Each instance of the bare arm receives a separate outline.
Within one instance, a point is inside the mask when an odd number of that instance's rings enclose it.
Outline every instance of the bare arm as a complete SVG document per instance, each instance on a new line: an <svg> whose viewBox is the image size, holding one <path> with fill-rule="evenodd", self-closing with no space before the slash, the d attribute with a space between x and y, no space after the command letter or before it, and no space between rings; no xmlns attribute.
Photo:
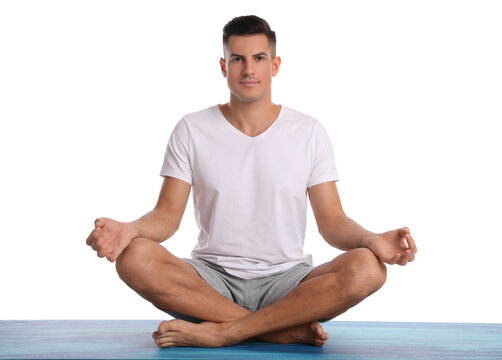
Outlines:
<svg viewBox="0 0 502 360"><path fill-rule="evenodd" d="M114 262L134 238L143 237L160 243L172 236L178 230L187 203L191 188L190 184L178 179L171 177L165 177L161 190L158 201L154 209L138 219L128 223L102 217L95 220L95 229L91 232L86 241L87 245L91 246L97 253L98 257L106 257L109 261Z"/></svg>
<svg viewBox="0 0 502 360"><path fill-rule="evenodd" d="M342 208L336 185L334 181L330 181L316 185L308 189L308 193L317 224L319 232L326 241L331 245L342 250L350 250L355 248L364 247L368 248L383 261L389 264L395 264L404 265L408 262L414 260L417 249L414 240L411 235L409 228L405 227L381 233L375 233L365 229L345 214Z"/></svg>
<svg viewBox="0 0 502 360"><path fill-rule="evenodd" d="M377 234L365 229L351 218L347 216L342 216L330 225L326 230L322 236L332 246L345 251L350 250L355 248L368 247L367 240L377 235Z"/></svg>
<svg viewBox="0 0 502 360"><path fill-rule="evenodd" d="M308 189L308 192L311 204L321 236L332 246L344 251L365 246L365 239L375 236L376 234L367 230L346 215L343 210L336 185L335 181L331 181L316 185Z"/></svg>
<svg viewBox="0 0 502 360"><path fill-rule="evenodd" d="M178 229L184 213L191 189L191 185L181 180L171 177L164 177L164 181L160 193L157 203L155 208L135 221L128 223L134 230L134 238L141 237L150 239L160 243L171 237Z"/></svg>

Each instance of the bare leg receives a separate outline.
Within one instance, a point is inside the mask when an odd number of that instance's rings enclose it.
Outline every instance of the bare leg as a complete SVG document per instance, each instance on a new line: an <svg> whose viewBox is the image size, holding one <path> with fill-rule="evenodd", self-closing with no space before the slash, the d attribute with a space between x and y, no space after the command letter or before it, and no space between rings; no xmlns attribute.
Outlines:
<svg viewBox="0 0 502 360"><path fill-rule="evenodd" d="M212 288L197 272L191 265L173 255L158 243L148 239L141 238L133 240L116 261L116 268L120 278L130 287L145 299L160 309L167 311L175 311L198 318L216 323L237 320L251 313L250 311L227 299ZM263 341L285 343L296 342L317 345L323 345L326 340L322 341L324 332L319 324L306 323L299 326L269 334L263 334L257 338ZM160 335L156 330L152 335L154 339Z"/></svg>
<svg viewBox="0 0 502 360"><path fill-rule="evenodd" d="M277 302L239 319L220 323L206 322L199 324L194 324L179 320L164 322L159 327L159 346L163 347L174 346L190 346L211 347L231 345L262 334L289 328L321 319L330 319L346 311L380 288L386 280L386 267L369 249L355 249L345 253L311 273L299 286Z"/></svg>
<svg viewBox="0 0 502 360"><path fill-rule="evenodd" d="M148 239L140 238L133 240L116 261L116 268L120 278L141 296L159 308L166 311L175 311L198 318L215 322L235 320L250 313L247 309L241 307L215 291L197 272L191 265L173 255L158 243Z"/></svg>

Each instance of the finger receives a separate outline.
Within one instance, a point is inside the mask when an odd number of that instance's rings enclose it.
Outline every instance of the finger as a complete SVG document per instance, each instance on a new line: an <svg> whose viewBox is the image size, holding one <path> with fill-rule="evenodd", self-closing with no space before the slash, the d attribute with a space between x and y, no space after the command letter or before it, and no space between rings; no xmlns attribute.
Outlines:
<svg viewBox="0 0 502 360"><path fill-rule="evenodd" d="M101 251L103 253L108 250L105 247L106 245L103 238L102 237L100 232L98 231L96 231L94 245L93 249L97 251Z"/></svg>
<svg viewBox="0 0 502 360"><path fill-rule="evenodd" d="M99 247L97 245L95 241L93 241L92 244L92 249L95 251L99 251Z"/></svg>
<svg viewBox="0 0 502 360"><path fill-rule="evenodd" d="M107 259L110 254L110 251L106 248L101 247L98 252L98 255L100 258L107 257Z"/></svg>
<svg viewBox="0 0 502 360"><path fill-rule="evenodd" d="M96 229L90 234L92 235L91 244L93 250L98 251L101 247L101 233L100 229Z"/></svg>
<svg viewBox="0 0 502 360"><path fill-rule="evenodd" d="M409 262L411 258L413 253L412 254L412 250L408 248L409 249L406 249L404 254L401 256L406 258L406 262Z"/></svg>
<svg viewBox="0 0 502 360"><path fill-rule="evenodd" d="M110 257L111 257L111 252L107 245L103 245L102 243L100 244L99 245L99 250L102 255L107 258Z"/></svg>
<svg viewBox="0 0 502 360"><path fill-rule="evenodd" d="M409 260L411 254L411 250L409 249L405 251L405 252L400 258L397 262L399 265L403 266L407 264Z"/></svg>
<svg viewBox="0 0 502 360"><path fill-rule="evenodd" d="M93 232L91 232L87 238L86 240L86 244L90 246L93 239Z"/></svg>
<svg viewBox="0 0 502 360"><path fill-rule="evenodd" d="M92 245L92 243L96 241L98 236L99 232L95 231L98 229L93 229L87 238L87 242L86 240L87 245Z"/></svg>
<svg viewBox="0 0 502 360"><path fill-rule="evenodd" d="M92 231L91 232L86 241L87 245L91 246L93 242L95 242L97 239L97 237L100 233L101 228L97 228Z"/></svg>
<svg viewBox="0 0 502 360"><path fill-rule="evenodd" d="M395 264L399 257L399 255L394 255L394 256L390 258L386 261L387 263L392 265Z"/></svg>
<svg viewBox="0 0 502 360"><path fill-rule="evenodd" d="M400 260L400 261L396 263L401 266L405 266L408 262L408 260L406 259L402 260Z"/></svg>
<svg viewBox="0 0 502 360"><path fill-rule="evenodd" d="M399 229L398 228L398 232L399 236L403 237L407 234L410 234L410 229L406 226L403 227Z"/></svg>
<svg viewBox="0 0 502 360"><path fill-rule="evenodd" d="M410 249L412 250L413 254L417 252L417 248L414 240L412 236L408 234L406 237L405 237Z"/></svg>
<svg viewBox="0 0 502 360"><path fill-rule="evenodd" d="M413 249L410 257L410 261L413 261L415 258L416 250L416 246L414 250Z"/></svg>
<svg viewBox="0 0 502 360"><path fill-rule="evenodd" d="M107 253L107 255L106 256L109 261L113 263L116 259L114 255L111 253Z"/></svg>

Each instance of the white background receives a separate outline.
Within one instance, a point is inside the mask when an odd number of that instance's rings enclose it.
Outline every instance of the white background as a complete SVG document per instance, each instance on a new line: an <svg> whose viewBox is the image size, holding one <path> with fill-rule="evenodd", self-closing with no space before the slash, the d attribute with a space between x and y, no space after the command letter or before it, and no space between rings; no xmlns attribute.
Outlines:
<svg viewBox="0 0 502 360"><path fill-rule="evenodd" d="M454 322L502 322L500 209L502 173L500 164L502 105L502 4L496 1L413 1L281 2L255 1L244 4L234 1L4 1L0 3L0 152L1 156L0 217L0 319L164 319L169 318L120 281L114 265L84 244L96 217L104 216L123 221L133 221L154 207L162 181L159 173L169 135L176 122L185 114L228 101L228 88L219 68L222 27L235 16L253 14L266 18L278 35L277 51L283 60L279 74L273 79L273 100L319 118L329 131L341 179L337 184L346 213L365 228L380 232L408 225L418 245L416 261L405 266L391 265L385 287L337 319L344 320ZM162 244L178 256L188 256L198 236L191 195L179 232ZM341 253L327 245L318 233L310 206L305 246L317 265Z"/></svg>

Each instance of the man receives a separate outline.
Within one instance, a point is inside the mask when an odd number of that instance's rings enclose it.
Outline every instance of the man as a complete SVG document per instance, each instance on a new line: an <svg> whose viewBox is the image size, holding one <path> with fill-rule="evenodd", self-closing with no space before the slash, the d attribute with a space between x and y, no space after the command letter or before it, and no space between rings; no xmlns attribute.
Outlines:
<svg viewBox="0 0 502 360"><path fill-rule="evenodd" d="M98 218L86 242L101 256L115 262L119 277L141 296L178 319L162 322L152 336L159 347L182 346L214 347L231 345L249 338L278 343L304 343L319 346L324 345L328 337L319 322L334 318L379 289L386 280L386 263L403 265L414 260L417 249L407 227L378 234L366 230L344 214L335 183L339 180L329 136L320 121L287 107L273 104L271 100L271 81L279 70L281 59L275 54L276 38L267 21L255 16L244 16L232 19L223 29L224 58L220 59L221 69L230 90L230 102L186 115L176 125L169 140L161 173L164 179L156 207L136 221L125 223L106 218ZM176 233L183 215L192 185L197 224L201 231L191 259L178 259L159 244ZM313 268L311 257L303 253L308 194L320 234L329 244L346 252L327 263Z"/></svg>

